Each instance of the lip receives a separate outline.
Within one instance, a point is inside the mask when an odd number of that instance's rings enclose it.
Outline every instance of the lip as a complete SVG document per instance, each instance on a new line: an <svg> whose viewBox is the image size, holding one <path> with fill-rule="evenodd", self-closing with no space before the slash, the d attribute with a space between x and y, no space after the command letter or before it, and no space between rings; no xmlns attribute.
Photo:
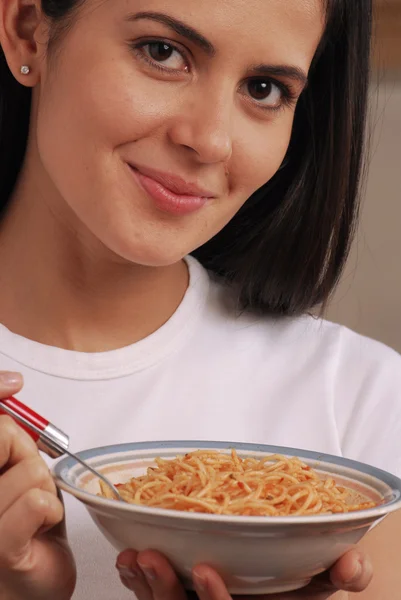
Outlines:
<svg viewBox="0 0 401 600"><path fill-rule="evenodd" d="M156 181L165 187L165 188L179 196L188 196L203 197L207 199L215 197L214 193L206 189L201 187L195 183L189 183L179 176L169 173L165 173L151 168L133 164L128 165L133 169L138 171L142 174Z"/></svg>
<svg viewBox="0 0 401 600"><path fill-rule="evenodd" d="M180 177L169 173L160 172L148 167L138 166L131 163L127 163L138 184L153 200L158 208L164 212L180 215L190 214L199 210L209 201L215 197L214 194L194 183L189 183Z"/></svg>

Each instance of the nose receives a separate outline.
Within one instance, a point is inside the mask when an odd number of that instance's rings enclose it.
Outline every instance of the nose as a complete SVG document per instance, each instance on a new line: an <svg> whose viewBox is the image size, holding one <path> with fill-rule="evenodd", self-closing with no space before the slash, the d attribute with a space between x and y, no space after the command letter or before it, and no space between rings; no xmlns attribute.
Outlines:
<svg viewBox="0 0 401 600"><path fill-rule="evenodd" d="M196 99L184 99L180 106L180 111L171 121L169 129L169 136L174 145L184 147L191 150L200 163L227 163L231 157L233 148L232 131L232 121L233 107L227 94L210 94L206 93L198 94Z"/></svg>

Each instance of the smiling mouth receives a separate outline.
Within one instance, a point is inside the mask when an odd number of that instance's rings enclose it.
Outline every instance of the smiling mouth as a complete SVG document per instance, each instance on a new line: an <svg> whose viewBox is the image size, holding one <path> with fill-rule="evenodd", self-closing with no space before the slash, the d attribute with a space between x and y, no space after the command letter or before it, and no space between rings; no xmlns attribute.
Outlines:
<svg viewBox="0 0 401 600"><path fill-rule="evenodd" d="M194 213L199 211L214 199L214 195L196 184L188 183L180 177L174 175L162 173L149 168L139 167L129 164L130 170L134 177L137 183L153 201L156 207L163 212L179 216Z"/></svg>
<svg viewBox="0 0 401 600"><path fill-rule="evenodd" d="M130 163L131 168L137 171L143 175L154 180L173 193L179 196L193 196L198 197L213 198L216 194L206 189L195 183L190 183L181 177L174 174L161 172L149 167L139 166Z"/></svg>

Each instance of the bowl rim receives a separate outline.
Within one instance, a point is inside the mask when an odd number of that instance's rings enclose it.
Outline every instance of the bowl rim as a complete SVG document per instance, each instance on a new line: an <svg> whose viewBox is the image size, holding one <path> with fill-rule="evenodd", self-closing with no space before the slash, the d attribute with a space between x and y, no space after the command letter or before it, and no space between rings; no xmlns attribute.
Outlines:
<svg viewBox="0 0 401 600"><path fill-rule="evenodd" d="M51 469L51 473L58 487L85 503L105 508L112 508L118 512L159 517L168 517L181 522L198 521L245 526L278 525L342 524L359 521L375 521L401 508L401 479L389 472L362 462L326 453L289 447L254 443L194 440L165 440L167 441L133 442L94 447L76 453L81 459L88 460L103 456L121 454L143 450L159 450L174 449L179 453L180 448L191 451L196 449L229 450L233 448L241 452L261 452L267 454L282 454L319 462L342 466L372 477L388 486L393 492L393 499L376 507L347 513L301 516L255 516L221 515L181 511L118 502L101 497L75 486L68 478L69 472L79 464L74 458L67 456L59 460Z"/></svg>

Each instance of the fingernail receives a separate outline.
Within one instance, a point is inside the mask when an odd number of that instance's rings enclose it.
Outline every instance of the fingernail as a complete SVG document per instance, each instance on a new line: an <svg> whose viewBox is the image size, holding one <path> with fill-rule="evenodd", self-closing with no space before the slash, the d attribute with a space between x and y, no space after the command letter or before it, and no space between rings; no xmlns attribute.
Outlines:
<svg viewBox="0 0 401 600"><path fill-rule="evenodd" d="M0 372L0 381L4 386L9 387L14 387L20 385L22 385L23 381L22 375L20 373L14 372Z"/></svg>
<svg viewBox="0 0 401 600"><path fill-rule="evenodd" d="M354 582L359 579L362 574L363 567L361 559L359 559L356 563L352 573L350 577L345 583L349 584Z"/></svg>
<svg viewBox="0 0 401 600"><path fill-rule="evenodd" d="M137 578L138 574L135 570L127 566L117 564L116 567L118 570L120 575L125 578L131 580Z"/></svg>
<svg viewBox="0 0 401 600"><path fill-rule="evenodd" d="M194 573L193 577L195 585L199 591L204 592L208 591L207 590L207 579L197 573Z"/></svg>
<svg viewBox="0 0 401 600"><path fill-rule="evenodd" d="M153 568L146 566L142 565L138 562L139 565L145 577L149 582L153 582L157 579L157 575L155 570Z"/></svg>

